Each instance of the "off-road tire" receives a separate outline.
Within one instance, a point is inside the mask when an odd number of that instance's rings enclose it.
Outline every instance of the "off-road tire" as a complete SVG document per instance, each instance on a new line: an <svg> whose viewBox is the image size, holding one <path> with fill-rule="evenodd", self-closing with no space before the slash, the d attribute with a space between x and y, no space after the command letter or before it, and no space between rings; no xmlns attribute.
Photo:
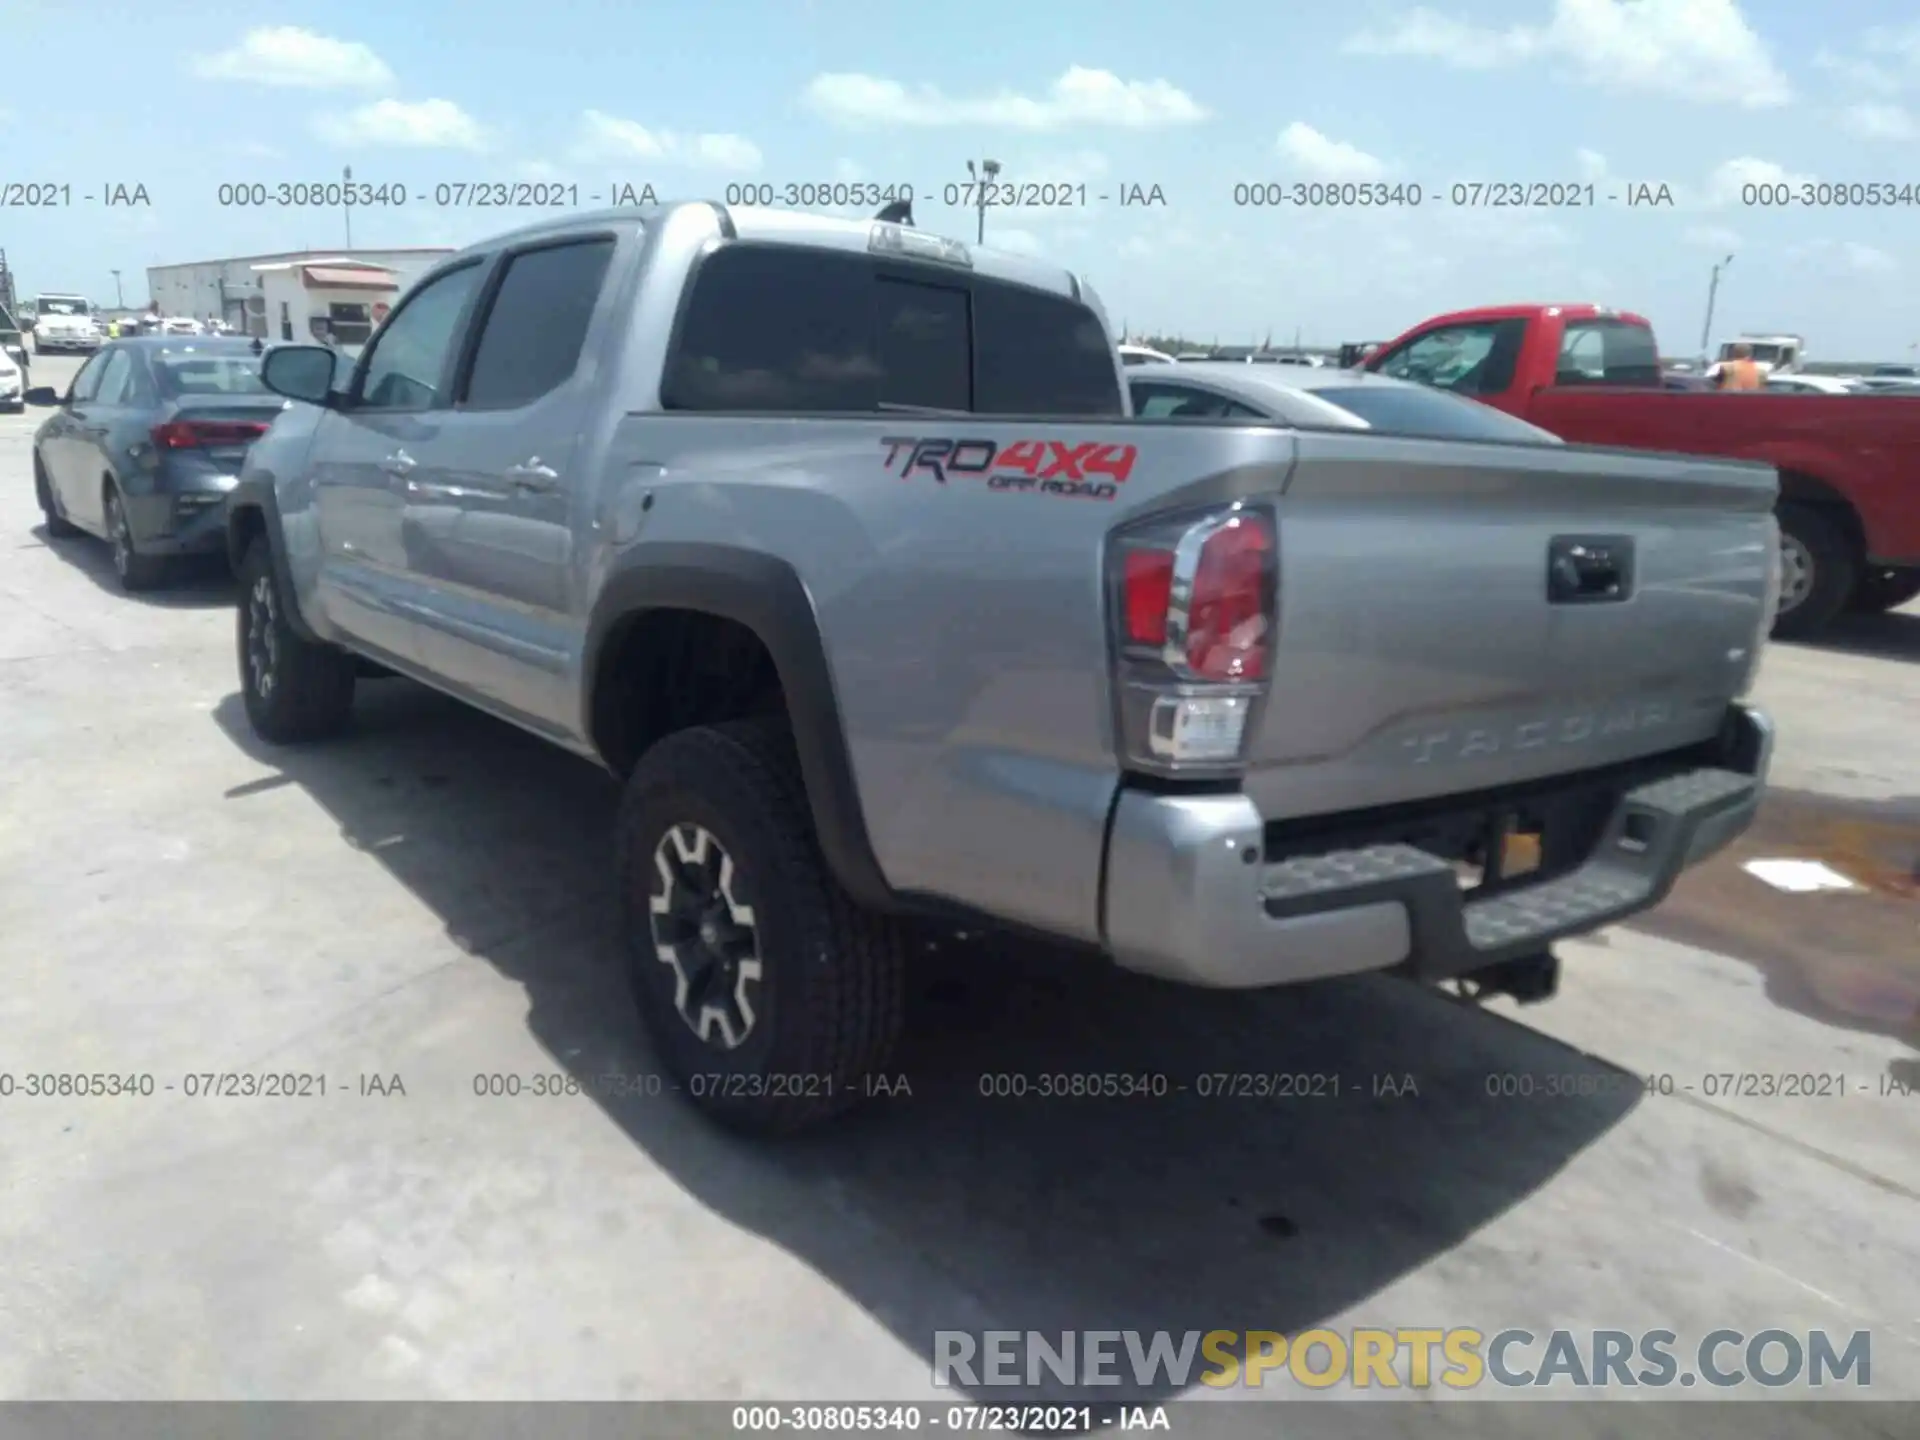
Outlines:
<svg viewBox="0 0 1920 1440"><path fill-rule="evenodd" d="M629 977L643 1022L671 1079L702 1112L729 1129L760 1136L789 1133L835 1117L881 1089L903 1027L907 937L899 921L863 910L838 886L819 848L786 721L774 717L687 729L662 739L644 753L626 784L617 822L617 856ZM754 1020L735 1049L698 1035L675 1004L674 970L656 948L650 901L660 883L654 854L676 827L699 827L732 859L736 894L752 911L760 979L752 991Z"/></svg>
<svg viewBox="0 0 1920 1440"><path fill-rule="evenodd" d="M109 482L103 488L102 504L106 530L117 580L125 593L136 594L152 590L162 585L171 577L172 567L165 557L142 555L135 547L124 503L116 487Z"/></svg>
<svg viewBox="0 0 1920 1440"><path fill-rule="evenodd" d="M349 721L354 695L357 666L355 657L342 649L305 640L289 625L273 572L267 540L259 538L250 545L239 566L236 634L238 668L244 707L253 731L276 746L326 739L342 731ZM271 646L260 654L264 667L255 667L255 647L271 635Z"/></svg>
<svg viewBox="0 0 1920 1440"><path fill-rule="evenodd" d="M1842 612L1855 592L1862 564L1843 527L1822 508L1798 504L1784 504L1777 509L1784 544L1796 546L1810 572L1799 604L1778 614L1772 632L1776 639L1797 639L1811 636L1824 629ZM1793 576L1783 575L1783 608Z"/></svg>
<svg viewBox="0 0 1920 1440"><path fill-rule="evenodd" d="M1856 613L1875 614L1897 609L1920 597L1920 566L1889 570L1872 570L1862 576L1847 607Z"/></svg>
<svg viewBox="0 0 1920 1440"><path fill-rule="evenodd" d="M36 453L33 459L33 468L36 499L44 517L45 530L49 537L59 539L74 538L83 532L62 514L41 461Z"/></svg>

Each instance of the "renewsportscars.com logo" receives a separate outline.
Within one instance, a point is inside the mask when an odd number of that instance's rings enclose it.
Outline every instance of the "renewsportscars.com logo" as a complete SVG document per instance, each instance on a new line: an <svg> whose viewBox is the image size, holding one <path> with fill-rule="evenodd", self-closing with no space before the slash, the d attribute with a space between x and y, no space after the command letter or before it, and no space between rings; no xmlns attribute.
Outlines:
<svg viewBox="0 0 1920 1440"><path fill-rule="evenodd" d="M1270 1331L1029 1331L936 1331L932 1375L935 1386L977 1389L1043 1386L1160 1388L1297 1386L1318 1391L1344 1385L1356 1389L1519 1387L1567 1390L1674 1387L1871 1387L1871 1333L1863 1330L1840 1336L1821 1331L1715 1329L1688 1346L1671 1330L1554 1330L1543 1334L1515 1327L1496 1332L1456 1328L1316 1329L1289 1336Z"/></svg>
<svg viewBox="0 0 1920 1440"><path fill-rule="evenodd" d="M980 479L991 492L1028 493L1112 501L1136 464L1138 448L1130 444L1024 439L1002 442L981 438L885 436L879 441L886 452L884 468L906 479L921 474L944 486L952 479Z"/></svg>

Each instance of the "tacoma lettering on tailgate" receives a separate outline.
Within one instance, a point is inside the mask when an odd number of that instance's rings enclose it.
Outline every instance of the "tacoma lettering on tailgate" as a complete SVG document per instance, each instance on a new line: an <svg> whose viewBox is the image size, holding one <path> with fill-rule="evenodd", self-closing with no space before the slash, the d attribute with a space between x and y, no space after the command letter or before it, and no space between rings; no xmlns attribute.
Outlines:
<svg viewBox="0 0 1920 1440"><path fill-rule="evenodd" d="M981 479L991 491L1007 493L1032 493L1103 500L1114 500L1118 486L1128 479L1138 454L1135 445L1031 439L998 442L982 438L918 437L886 436L879 441L886 451L885 468L906 480L922 474L943 485L952 478Z"/></svg>

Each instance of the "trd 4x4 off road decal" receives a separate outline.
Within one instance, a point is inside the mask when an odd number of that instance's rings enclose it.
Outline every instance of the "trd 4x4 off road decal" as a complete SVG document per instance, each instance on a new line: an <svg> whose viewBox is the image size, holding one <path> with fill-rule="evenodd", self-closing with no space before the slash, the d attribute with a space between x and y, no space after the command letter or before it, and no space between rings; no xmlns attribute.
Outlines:
<svg viewBox="0 0 1920 1440"><path fill-rule="evenodd" d="M1138 455L1132 444L1026 439L1003 443L982 438L910 437L890 436L879 441L886 451L885 468L905 479L924 474L942 485L953 479L982 479L990 490L1006 493L1032 493L1103 500L1114 500L1118 486L1128 479Z"/></svg>

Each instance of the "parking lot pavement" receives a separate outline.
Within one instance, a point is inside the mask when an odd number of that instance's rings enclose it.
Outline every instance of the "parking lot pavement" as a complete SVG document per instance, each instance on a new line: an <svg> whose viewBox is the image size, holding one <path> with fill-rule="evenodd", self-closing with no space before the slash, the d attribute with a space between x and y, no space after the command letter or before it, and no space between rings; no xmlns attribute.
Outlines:
<svg viewBox="0 0 1920 1440"><path fill-rule="evenodd" d="M1920 805L1920 612L1884 617L1822 647L1776 647L1760 689L1783 726L1775 798L1749 847L1690 878L1655 917L1568 947L1563 994L1547 1006L1476 1011L1395 981L1346 981L1251 997L1174 991L1058 956L984 948L929 957L910 1089L830 1133L761 1149L717 1135L672 1097L603 1093L596 1076L650 1072L615 971L606 845L613 789L593 768L403 681L369 684L352 736L323 747L272 753L249 738L235 690L230 589L217 576L139 600L116 594L103 546L45 538L31 497L28 414L0 419L0 1069L155 1077L152 1095L0 1102L0 1398L935 1398L927 1362L935 1329L1273 1330L1380 1325L1873 1331L1873 1394L1920 1399L1920 1072L1920 961L1912 883ZM1285 1101L983 1099L981 1075L1075 1072L1337 1075L1339 1096ZM1820 856L1863 881L1848 895L1778 896L1738 868L1753 849ZM203 1098L189 1075L312 1076L296 1098ZM1816 1099L1742 1093L1741 1074L1844 1074L1845 1093ZM1417 1406L1404 1433L1435 1433L1431 1409ZM543 1077L569 1077L580 1093L536 1094Z"/></svg>

